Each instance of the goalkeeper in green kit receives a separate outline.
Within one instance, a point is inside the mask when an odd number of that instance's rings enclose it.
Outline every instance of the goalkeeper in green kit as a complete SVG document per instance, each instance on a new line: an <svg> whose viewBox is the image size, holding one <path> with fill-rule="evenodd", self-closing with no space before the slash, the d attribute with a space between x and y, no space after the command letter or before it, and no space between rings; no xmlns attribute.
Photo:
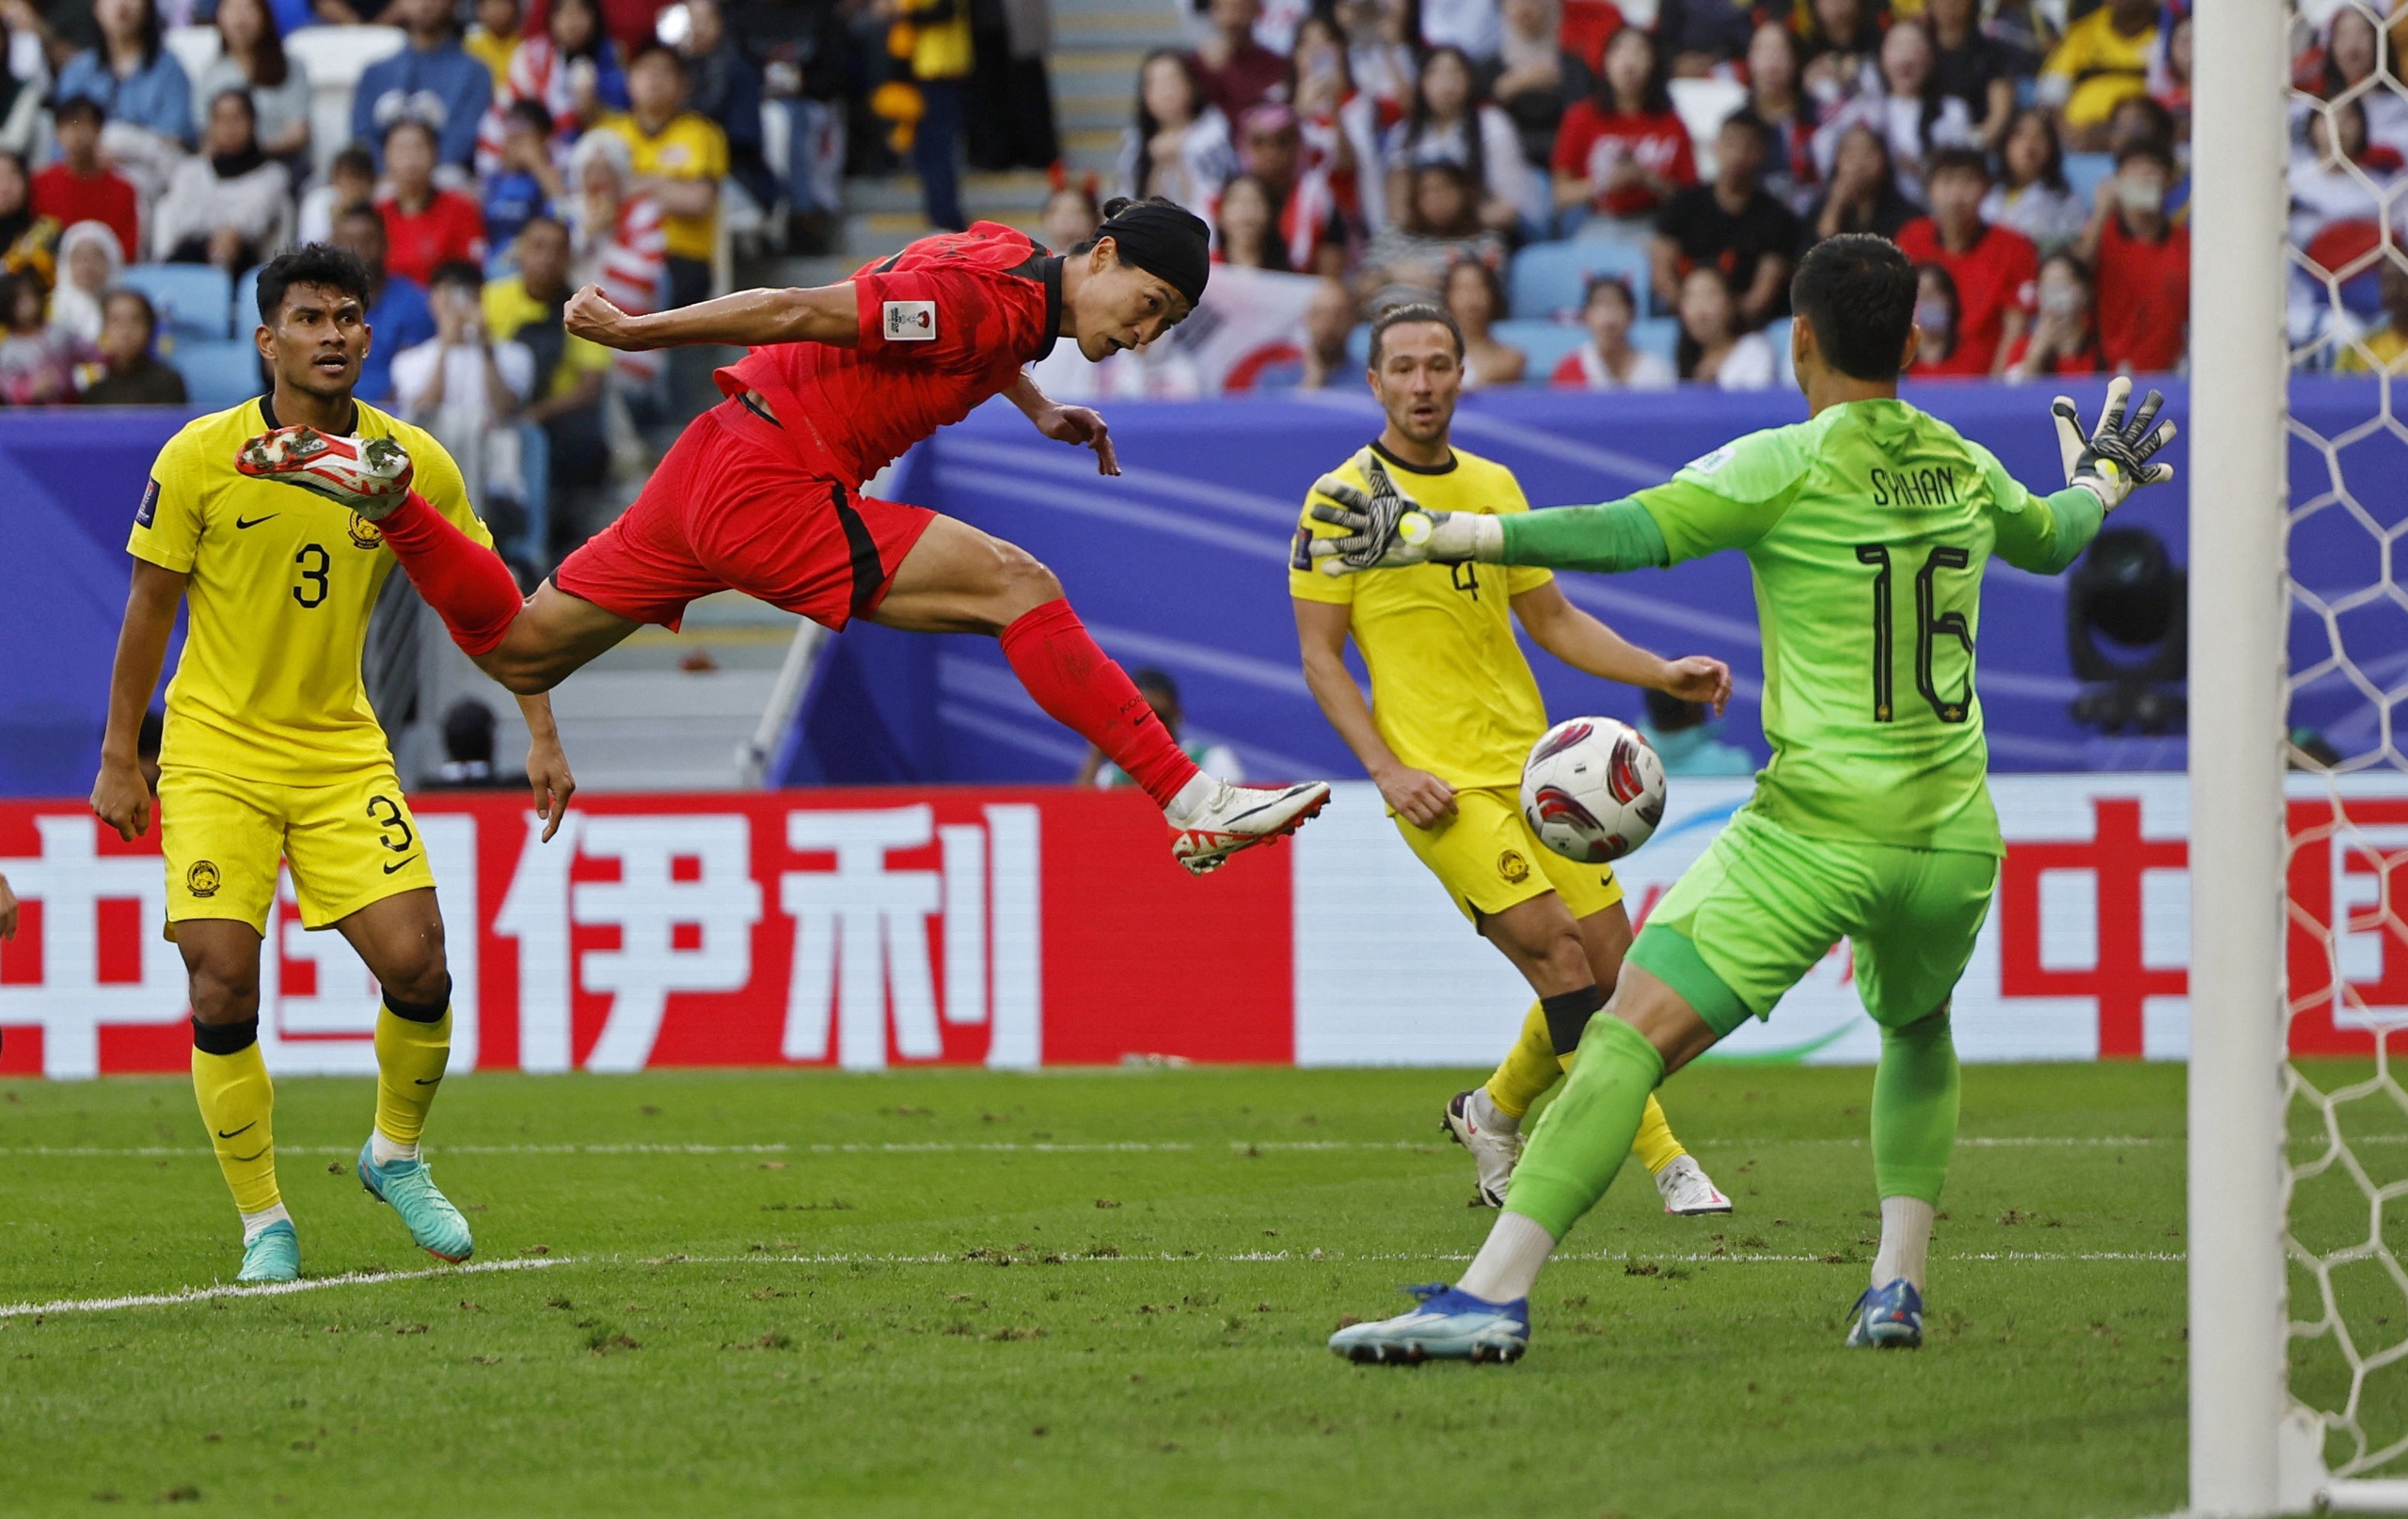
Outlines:
<svg viewBox="0 0 2408 1519"><path fill-rule="evenodd" d="M1883 1227L1869 1286L1851 1313L1849 1346L1918 1346L1929 1234L1957 1126L1959 1086L1948 1007L1988 908L2004 847L1986 782L1987 747L1973 677L1980 582L1988 557L2048 575L2067 569L2130 491L2172 475L2151 458L2174 435L2152 391L2127 423L2130 380L2113 381L2098 430L2086 437L2067 399L2053 404L2067 486L2042 498L2015 482L1988 451L1896 397L1896 376L1915 359L1915 268L1886 239L1850 234L1817 244L1793 277L1793 356L1811 419L1745 436L1685 467L1667 484L1602 505L1500 515L1425 512L1389 487L1370 493L1324 478L1324 518L1349 530L1311 545L1324 573L1461 560L1602 572L1665 566L1728 548L1747 553L1754 575L1766 664L1764 728L1775 752L1751 799L1656 907L1631 949L1611 1003L1588 1027L1567 1085L1537 1128L1492 1233L1457 1284L1413 1289L1422 1303L1401 1317L1342 1328L1330 1347L1357 1361L1514 1360L1528 1345L1529 1292L1549 1254L1605 1192L1627 1154L1648 1096L1665 1077L1773 1005L1844 936L1851 940L1860 994L1883 1036L1872 1106L1872 1146Z"/></svg>

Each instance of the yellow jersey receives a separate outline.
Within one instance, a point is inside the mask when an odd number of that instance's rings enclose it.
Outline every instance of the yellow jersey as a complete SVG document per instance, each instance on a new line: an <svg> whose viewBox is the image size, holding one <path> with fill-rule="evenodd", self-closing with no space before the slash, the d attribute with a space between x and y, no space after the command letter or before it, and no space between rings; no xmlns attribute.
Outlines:
<svg viewBox="0 0 2408 1519"><path fill-rule="evenodd" d="M2072 127L2089 127L2106 122L2123 99L2145 92L2151 55L2157 48L2161 32L2155 24L2136 36L2127 37L2115 30L2109 8L2103 6L2068 26L2062 40L2045 61L2041 72L2059 78L2069 93L2063 106L2064 120Z"/></svg>
<svg viewBox="0 0 2408 1519"><path fill-rule="evenodd" d="M722 128L697 112L686 111L673 118L657 134L646 134L631 114L619 113L604 118L598 129L611 131L627 142L631 151L633 171L640 177L672 180L706 180L715 183L727 178L730 152ZM715 212L698 216L662 216L668 255L701 261L710 261L716 250L717 216Z"/></svg>
<svg viewBox="0 0 2408 1519"><path fill-rule="evenodd" d="M298 487L243 476L234 466L242 443L278 425L265 397L189 422L162 448L126 546L135 558L187 576L188 632L166 698L161 764L264 782L320 786L356 767L390 765L389 746L367 698L360 667L371 611L395 562L376 528L348 510ZM430 434L360 403L354 430L362 437L396 437L412 455L417 490L437 510L484 546L494 540L470 508L459 467Z"/></svg>
<svg viewBox="0 0 2408 1519"><path fill-rule="evenodd" d="M1371 675L1373 718L1381 735L1401 761L1459 787L1517 786L1529 749L1546 728L1544 703L1516 637L1510 598L1551 581L1552 571L1524 566L1422 564L1331 578L1311 567L1305 546L1312 536L1335 536L1341 530L1311 517L1311 507L1325 499L1315 493L1307 499L1294 542L1289 584L1292 598L1350 607L1350 632ZM1499 514L1529 510L1516 480L1504 467L1456 449L1450 464L1434 471L1404 464L1374 442L1335 472L1341 478L1368 489L1362 465L1376 452L1402 490L1431 509Z"/></svg>

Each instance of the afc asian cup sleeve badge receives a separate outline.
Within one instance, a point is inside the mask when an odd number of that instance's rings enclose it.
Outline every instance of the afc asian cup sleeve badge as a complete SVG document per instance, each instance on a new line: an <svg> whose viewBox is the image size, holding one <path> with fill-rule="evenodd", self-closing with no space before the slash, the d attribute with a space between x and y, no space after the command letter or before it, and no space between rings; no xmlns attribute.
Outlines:
<svg viewBox="0 0 2408 1519"><path fill-rule="evenodd" d="M135 519L137 526L146 529L153 526L162 488L155 477L147 482Z"/></svg>
<svg viewBox="0 0 2408 1519"><path fill-rule="evenodd" d="M347 530L350 540L356 547L364 550L373 550L383 546L381 530L354 511L350 514Z"/></svg>
<svg viewBox="0 0 2408 1519"><path fill-rule="evenodd" d="M884 340L891 342L909 341L934 341L938 337L936 303L930 300L912 301L885 301L882 309L882 329Z"/></svg>

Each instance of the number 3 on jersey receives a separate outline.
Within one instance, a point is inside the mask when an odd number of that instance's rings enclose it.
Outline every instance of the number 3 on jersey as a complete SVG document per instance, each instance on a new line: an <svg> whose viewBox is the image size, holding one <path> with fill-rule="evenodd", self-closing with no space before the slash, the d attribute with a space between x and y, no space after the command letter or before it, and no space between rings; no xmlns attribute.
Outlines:
<svg viewBox="0 0 2408 1519"><path fill-rule="evenodd" d="M313 609L323 605L329 593L330 555L322 546L313 543L305 546L295 554L296 582L291 589L294 600L305 609Z"/></svg>
<svg viewBox="0 0 2408 1519"><path fill-rule="evenodd" d="M1961 611L1937 612L1938 577L1942 571L1968 569L1972 560L1968 550L1948 545L1932 547L1915 579L1916 594L1914 637L1916 688L1942 723L1962 723L1968 720L1972 698L1971 664L1974 644L1968 622ZM1875 722L1887 723L1895 720L1893 694L1893 559L1888 545L1861 545L1854 550L1859 562L1877 567L1873 579L1873 688ZM1966 654L1969 669L1954 695L1941 695L1934 672L1936 642L1942 635L1955 639Z"/></svg>

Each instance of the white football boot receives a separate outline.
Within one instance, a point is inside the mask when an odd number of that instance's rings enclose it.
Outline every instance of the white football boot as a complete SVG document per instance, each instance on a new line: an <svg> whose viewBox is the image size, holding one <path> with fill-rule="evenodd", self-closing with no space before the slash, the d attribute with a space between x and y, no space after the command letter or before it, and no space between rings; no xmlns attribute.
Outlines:
<svg viewBox="0 0 2408 1519"><path fill-rule="evenodd" d="M1476 1088L1457 1094L1447 1103L1441 1127L1475 1160L1477 1178L1475 1205L1494 1209L1503 1208L1510 1179L1525 1145L1525 1136L1517 1131L1507 1132L1480 1125L1472 1109Z"/></svg>
<svg viewBox="0 0 2408 1519"><path fill-rule="evenodd" d="M1199 774L1183 792L1164 811L1173 831L1173 856L1191 875L1203 876L1219 867L1231 855L1287 835L1321 811L1330 797L1328 784L1317 782L1277 788L1238 786Z"/></svg>
<svg viewBox="0 0 2408 1519"><path fill-rule="evenodd" d="M1732 1213L1735 1208L1731 1199L1718 1189L1692 1156L1685 1154L1671 1162L1654 1177L1668 1213L1680 1216L1693 1216Z"/></svg>

